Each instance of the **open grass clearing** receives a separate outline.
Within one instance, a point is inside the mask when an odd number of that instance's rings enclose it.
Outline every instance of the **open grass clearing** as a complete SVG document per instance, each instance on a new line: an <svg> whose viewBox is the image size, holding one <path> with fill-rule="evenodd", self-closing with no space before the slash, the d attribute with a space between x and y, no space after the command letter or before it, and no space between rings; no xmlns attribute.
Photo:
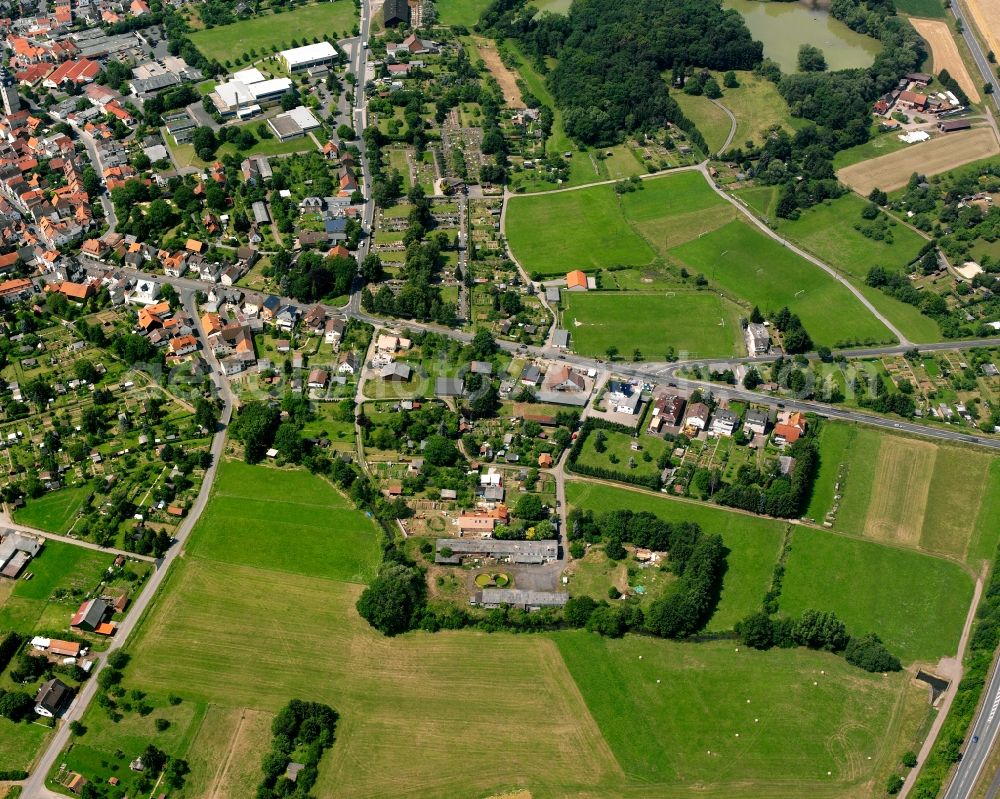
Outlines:
<svg viewBox="0 0 1000 799"><path fill-rule="evenodd" d="M93 490L88 486L65 487L56 491L50 492L15 511L14 518L17 523L45 531L61 534L67 533L75 520L80 509Z"/></svg>
<svg viewBox="0 0 1000 799"><path fill-rule="evenodd" d="M655 254L643 238L630 228L623 215L618 197L610 185L602 185L553 195L515 197L509 201L506 219L506 233L515 256L529 274L536 272L546 275L564 274L575 269L591 270L614 265L645 266L653 261Z"/></svg>
<svg viewBox="0 0 1000 799"><path fill-rule="evenodd" d="M678 789L662 794L652 786L677 783L693 795L732 796L747 792L759 797L866 796L866 783L892 764L927 712L925 696L904 675L871 675L850 666L838 656L801 649L760 652L721 641L691 645L635 636L613 640L582 632L570 632L554 637L596 721L628 776L647 783L647 795L682 795Z"/></svg>
<svg viewBox="0 0 1000 799"><path fill-rule="evenodd" d="M915 16L929 18L946 18L946 13L941 0L894 0L894 4L898 11Z"/></svg>
<svg viewBox="0 0 1000 799"><path fill-rule="evenodd" d="M684 115L693 122L704 138L710 153L719 153L723 147L732 127L731 120L724 110L703 95L699 96L688 95L681 91L672 91L671 95L680 107Z"/></svg>
<svg viewBox="0 0 1000 799"><path fill-rule="evenodd" d="M730 147L744 147L747 141L751 141L756 145L760 145L766 131L775 126L779 126L790 132L800 126L801 122L792 117L787 104L772 82L747 71L738 71L736 75L739 86L732 89L723 87L723 97L718 101L733 113L737 122L737 127ZM721 76L718 76L720 87L722 84Z"/></svg>
<svg viewBox="0 0 1000 799"><path fill-rule="evenodd" d="M626 489L593 482L573 480L567 484L567 501L571 506L589 509L597 514L619 508L650 512L670 522L689 521L698 523L705 532L721 534L726 547L730 550L719 605L708 626L709 631L729 630L740 619L759 607L770 586L773 567L777 560L786 527L785 522L729 512L716 506L694 502L674 500L649 492Z"/></svg>
<svg viewBox="0 0 1000 799"><path fill-rule="evenodd" d="M671 250L671 255L695 273L700 273L732 294L768 312L787 306L798 315L815 343L836 346L852 342L880 343L894 340L890 333L847 289L817 267L801 258L741 220L735 220L714 231Z"/></svg>
<svg viewBox="0 0 1000 799"><path fill-rule="evenodd" d="M899 131L878 131L873 133L871 138L867 142L839 151L834 155L833 164L836 170L881 156L887 155L910 146L899 139Z"/></svg>
<svg viewBox="0 0 1000 799"><path fill-rule="evenodd" d="M972 578L957 564L917 552L799 526L793 532L791 551L787 559L780 605L782 611L796 616L807 609L836 612L852 634L877 633L891 650L906 664L917 661L933 663L942 657L954 655L972 595Z"/></svg>
<svg viewBox="0 0 1000 799"><path fill-rule="evenodd" d="M379 556L374 524L351 507L348 500L327 482L304 471L286 470L276 471L269 467L252 467L228 460L221 466L211 502L201 518L187 551L193 555L226 563L257 566L300 574L363 582L373 575Z"/></svg>
<svg viewBox="0 0 1000 799"><path fill-rule="evenodd" d="M876 265L904 273L907 265L916 259L927 240L910 228L891 219L890 224L892 242L873 240L854 228L855 224L863 222L861 214L867 203L855 194L846 194L835 200L826 201L803 211L798 220L779 220L778 228L781 233L838 270L860 281L864 280L870 268Z"/></svg>
<svg viewBox="0 0 1000 799"><path fill-rule="evenodd" d="M929 176L939 174L977 160L992 156L1000 152L995 135L989 127L983 127L933 138L929 141L909 146L906 150L896 152L840 169L837 173L839 179L860 194L866 196L875 188L891 191L904 187L914 171Z"/></svg>
<svg viewBox="0 0 1000 799"><path fill-rule="evenodd" d="M489 5L488 0L438 0L434 6L438 16L438 20L442 25L453 26L460 25L470 29L477 23L482 13Z"/></svg>
<svg viewBox="0 0 1000 799"><path fill-rule="evenodd" d="M571 332L571 347L578 353L590 356L603 356L609 346L616 346L625 357L631 358L635 349L640 350L644 357L655 359L663 357L669 346L684 357L726 357L743 352L738 306L715 293L682 291L659 293L589 292L564 292L564 326Z"/></svg>
<svg viewBox="0 0 1000 799"><path fill-rule="evenodd" d="M341 38L342 34L352 28L358 19L356 8L350 0L334 0L299 7L279 14L263 14L230 24L193 32L189 36L198 49L209 59L224 63L228 60L233 60L253 49L262 56L271 52L272 46L281 49L290 47L293 39L301 41L303 36L318 37L328 35L333 39Z"/></svg>

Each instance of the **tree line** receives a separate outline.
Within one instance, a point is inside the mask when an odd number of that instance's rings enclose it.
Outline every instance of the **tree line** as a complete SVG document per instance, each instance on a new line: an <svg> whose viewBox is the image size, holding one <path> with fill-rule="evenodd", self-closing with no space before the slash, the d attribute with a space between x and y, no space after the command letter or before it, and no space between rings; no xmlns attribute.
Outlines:
<svg viewBox="0 0 1000 799"><path fill-rule="evenodd" d="M719 70L748 69L762 61L762 44L753 40L739 12L723 9L720 2L697 0L575 0L568 15L540 15L524 0L494 0L481 16L477 29L498 39L515 38L540 72L548 73L547 58L555 58L557 63L546 79L563 114L565 132L582 144L605 146L622 140L625 135L642 131L651 132L672 123L684 128L693 128L669 93L661 72L682 64Z"/></svg>

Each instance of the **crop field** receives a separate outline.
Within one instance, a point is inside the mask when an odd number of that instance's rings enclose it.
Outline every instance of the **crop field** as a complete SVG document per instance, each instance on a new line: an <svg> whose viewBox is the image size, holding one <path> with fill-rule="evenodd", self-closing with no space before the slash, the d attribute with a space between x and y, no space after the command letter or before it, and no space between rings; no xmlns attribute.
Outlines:
<svg viewBox="0 0 1000 799"><path fill-rule="evenodd" d="M988 519L995 519L1000 493L1000 460L982 451L900 437L865 427L827 423L821 433L821 465L808 515L820 522L835 504L834 492L843 495L832 523L835 530L900 544L962 560L977 568L981 560L993 557L1000 532ZM841 489L834 491L839 480Z"/></svg>
<svg viewBox="0 0 1000 799"><path fill-rule="evenodd" d="M904 663L935 662L941 657L954 655L972 595L973 579L957 564L917 552L799 526L793 533L791 552L787 559L780 606L783 611L795 615L807 609L835 611L853 634L875 632Z"/></svg>
<svg viewBox="0 0 1000 799"><path fill-rule="evenodd" d="M45 531L63 534L69 530L75 520L79 510L92 490L88 485L79 487L65 487L56 491L50 492L15 511L14 518L17 523Z"/></svg>
<svg viewBox="0 0 1000 799"><path fill-rule="evenodd" d="M652 262L655 254L643 238L629 227L623 216L617 195L609 184L546 196L536 195L512 198L507 207L506 233L515 256L529 274L556 275L579 269L589 270L616 265L644 266Z"/></svg>
<svg viewBox="0 0 1000 799"><path fill-rule="evenodd" d="M303 471L283 471L279 474L266 467L252 467L231 460L221 466L210 503L198 525L205 533L195 536L187 551L196 556L226 563L253 566L363 583L373 576L379 556L374 524L356 511L344 497L329 484ZM297 547L289 547L290 541L298 541Z"/></svg>
<svg viewBox="0 0 1000 799"><path fill-rule="evenodd" d="M875 539L913 546L919 541L928 497L927 493L909 490L913 487L928 485L934 470L934 463L937 452L934 443L900 438L885 438L882 442L876 467L877 481L873 484L864 534Z"/></svg>
<svg viewBox="0 0 1000 799"><path fill-rule="evenodd" d="M564 326L571 331L573 351L583 355L603 356L608 346L613 345L626 357L632 357L633 349L639 349L647 359L662 357L668 346L694 357L727 357L742 351L738 307L716 294L707 292L629 293L564 292Z"/></svg>
<svg viewBox="0 0 1000 799"><path fill-rule="evenodd" d="M710 233L671 250L672 255L695 272L701 273L727 290L768 312L787 306L800 317L806 329L817 344L835 345L846 342L884 342L892 340L891 334L849 291L830 276L740 220L736 220Z"/></svg>
<svg viewBox="0 0 1000 799"><path fill-rule="evenodd" d="M978 30L985 39L989 48L995 52L1000 52L1000 35L997 31L995 22L1000 14L1000 0L970 0L968 7Z"/></svg>
<svg viewBox="0 0 1000 799"><path fill-rule="evenodd" d="M680 784L694 795L723 796L748 795L778 797L875 795L865 785L891 767L927 712L925 695L910 684L907 674L872 675L851 667L838 656L805 650L775 650L760 652L721 641L693 646L633 636L614 641L580 631L553 636L590 710L626 774L647 784L645 796L666 795L652 788L659 783Z"/></svg>
<svg viewBox="0 0 1000 799"><path fill-rule="evenodd" d="M589 509L597 513L619 508L651 512L667 521L690 521L698 523L706 532L719 534L730 551L719 605L707 628L712 631L729 630L741 618L759 607L770 586L773 567L777 559L787 525L783 522L734 513L706 504L673 500L650 492L629 490L596 483L575 480L567 483L567 501L571 506Z"/></svg>
<svg viewBox="0 0 1000 799"><path fill-rule="evenodd" d="M332 2L315 3L279 14L267 14L253 17L230 24L196 31L190 34L192 41L207 58L223 63L227 60L234 60L252 49L262 56L270 53L272 47L283 49L290 47L293 39L301 40L304 35L320 37L327 35L334 39L340 38L344 31L349 31L357 20L357 12L353 3L348 0L336 0Z"/></svg>
<svg viewBox="0 0 1000 799"><path fill-rule="evenodd" d="M937 74L944 70L948 71L973 103L980 102L979 88L972 79L960 54L950 26L945 21L910 18L911 24L930 47L933 61L933 74Z"/></svg>
<svg viewBox="0 0 1000 799"><path fill-rule="evenodd" d="M997 154L1000 150L992 130L988 128L978 128L967 131L953 133L911 146L906 149L840 169L837 173L839 179L860 194L866 196L876 187L889 192L906 185L913 172L917 171L928 176L942 173L971 162Z"/></svg>

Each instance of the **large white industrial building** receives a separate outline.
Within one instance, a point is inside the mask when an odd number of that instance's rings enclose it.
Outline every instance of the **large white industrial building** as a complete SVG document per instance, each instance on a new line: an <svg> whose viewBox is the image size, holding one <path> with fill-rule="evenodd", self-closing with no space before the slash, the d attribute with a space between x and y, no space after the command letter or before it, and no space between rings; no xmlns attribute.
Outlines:
<svg viewBox="0 0 1000 799"><path fill-rule="evenodd" d="M316 66L332 64L337 56L337 51L331 43L325 41L283 51L277 53L283 60L289 72L306 69Z"/></svg>

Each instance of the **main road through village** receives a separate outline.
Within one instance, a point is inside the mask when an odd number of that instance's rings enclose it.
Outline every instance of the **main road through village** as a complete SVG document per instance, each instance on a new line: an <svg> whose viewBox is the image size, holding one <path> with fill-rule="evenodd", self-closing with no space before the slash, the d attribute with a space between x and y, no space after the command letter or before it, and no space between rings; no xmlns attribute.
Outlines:
<svg viewBox="0 0 1000 799"><path fill-rule="evenodd" d="M901 421L805 399L775 397L747 389L680 376L679 371L696 364L721 367L767 362L770 358L688 359L672 363L618 363L610 365L600 360L576 356L550 346L528 347L508 342L498 343L508 353L559 360L582 369L593 369L604 376L611 372L650 383L667 383L681 389L711 391L716 398L748 400L763 405L812 412L827 418L856 422L920 436L1000 450L1000 441L949 429ZM196 501L175 534L175 542L161 560L140 593L109 647L109 652L125 646L163 582L171 564L182 554L187 539L207 504L224 447L227 427L234 409L235 399L211 348L207 346L199 323L198 334L222 403L221 418L211 446L212 459ZM978 742L971 744L946 795L946 799L968 799L1000 730L1000 669L991 678L984 705L972 731ZM45 786L45 779L69 740L69 722L81 719L97 691L97 676L106 664L106 653L98 656L92 675L79 692L28 779L22 783L22 795L27 799L60 797ZM352 104L341 98L336 107L338 119L363 132L367 123L364 88L367 82L367 51L371 11L369 1L361 3L359 36L340 42L357 81ZM326 308L329 312L378 326L404 326L410 329L440 333L467 343L472 339L469 333L426 323L388 321L366 313L361 306L361 284L357 281L346 306ZM1000 346L1000 337L969 341L943 341L915 347L865 300L864 305L896 334L901 343L897 345L844 351L849 358L903 353L915 348L923 352L978 346ZM166 278L129 269L115 269L133 277L170 282L179 292L186 309L198 320L195 293L213 288L213 284L185 278ZM376 209L370 195L371 175L365 151L361 148L362 179L369 195L362 212L363 228L370 233ZM855 295L859 293L827 264L781 240L786 245L845 284ZM565 457L555 468L562 515L565 522ZM95 147L81 134L87 154L100 174L100 164ZM363 238L358 251L359 262L367 254L371 238ZM115 223L113 207L102 198L109 221ZM84 262L93 272L104 269L102 263ZM765 233L778 239L774 232L753 218ZM282 298L287 304L299 306L293 298ZM698 165L709 180L705 165ZM521 269L523 279L530 284L527 274Z"/></svg>

